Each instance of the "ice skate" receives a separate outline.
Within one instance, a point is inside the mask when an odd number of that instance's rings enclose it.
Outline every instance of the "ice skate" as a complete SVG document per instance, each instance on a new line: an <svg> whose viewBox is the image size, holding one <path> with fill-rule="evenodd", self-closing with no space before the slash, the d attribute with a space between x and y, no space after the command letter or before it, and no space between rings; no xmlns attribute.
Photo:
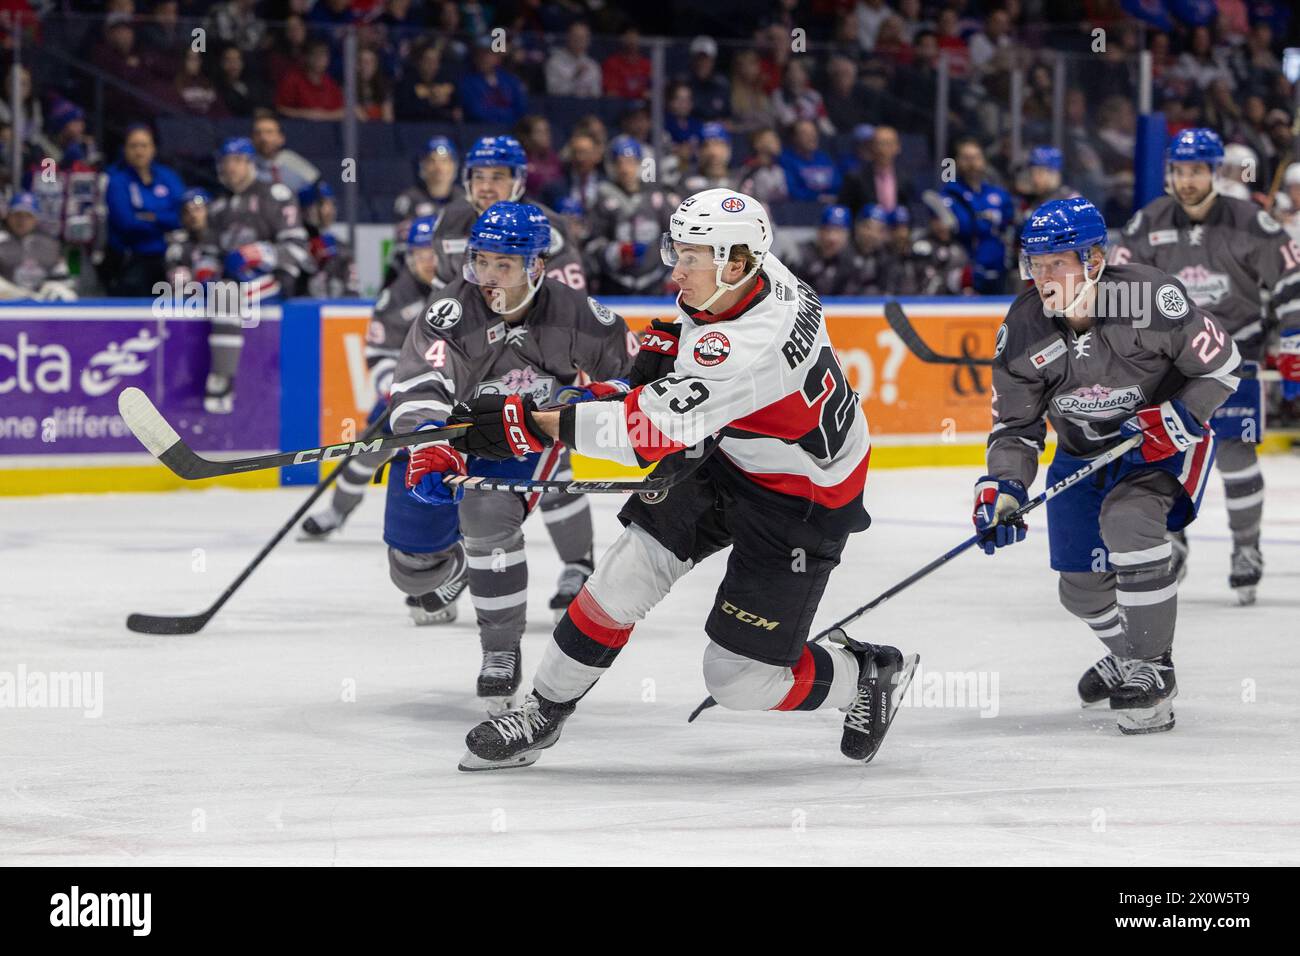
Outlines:
<svg viewBox="0 0 1300 956"><path fill-rule="evenodd" d="M516 649L507 651L484 651L479 675L477 681L477 696L484 702L489 716L498 716L512 709L522 676L521 653Z"/></svg>
<svg viewBox="0 0 1300 956"><path fill-rule="evenodd" d="M1153 733L1171 730L1176 723L1171 701L1178 694L1171 654L1167 651L1161 658L1154 660L1134 660L1122 661L1126 672L1125 680L1110 695L1110 708L1117 713L1118 727L1121 733L1128 735Z"/></svg>
<svg viewBox="0 0 1300 956"><path fill-rule="evenodd" d="M300 526L299 541L321 541L325 540L336 531L340 530L347 518L347 514L338 511L331 506L321 510L307 517Z"/></svg>
<svg viewBox="0 0 1300 956"><path fill-rule="evenodd" d="M230 414L233 410L233 401L234 397L233 378L226 376L210 373L207 377L205 385L204 410L210 414Z"/></svg>
<svg viewBox="0 0 1300 956"><path fill-rule="evenodd" d="M1257 587L1262 576L1263 562L1262 555L1258 547L1246 545L1237 548L1233 551L1229 584L1236 592L1239 604L1244 606L1255 604Z"/></svg>
<svg viewBox="0 0 1300 956"><path fill-rule="evenodd" d="M904 656L896 647L854 641L838 629L829 639L842 644L857 655L861 663L857 695L846 712L841 742L841 752L850 759L869 763L879 749L891 725L919 662L919 655Z"/></svg>
<svg viewBox="0 0 1300 956"><path fill-rule="evenodd" d="M550 598L549 606L553 613L554 622L558 623L563 617L569 605L591 575L594 569L590 562L581 561L566 564L558 580L556 593Z"/></svg>
<svg viewBox="0 0 1300 956"><path fill-rule="evenodd" d="M1181 583L1185 579L1187 572L1187 563L1190 551L1185 530L1169 533L1169 540L1172 547L1171 563L1170 568L1176 576L1177 581Z"/></svg>
<svg viewBox="0 0 1300 956"><path fill-rule="evenodd" d="M1078 693L1084 708L1103 705L1108 702L1114 689L1123 683L1126 675L1124 670L1125 660L1112 654L1108 654L1085 671L1078 683Z"/></svg>
<svg viewBox="0 0 1300 956"><path fill-rule="evenodd" d="M457 618L457 600L468 584L467 574L462 570L461 574L449 581L418 597L407 596L406 603L414 623L418 626L427 626L454 622Z"/></svg>
<svg viewBox="0 0 1300 956"><path fill-rule="evenodd" d="M519 708L484 721L471 730L466 738L467 750L459 765L461 771L509 769L529 766L537 761L542 751L554 745L558 740L565 721L575 708L575 704L557 704L530 692Z"/></svg>

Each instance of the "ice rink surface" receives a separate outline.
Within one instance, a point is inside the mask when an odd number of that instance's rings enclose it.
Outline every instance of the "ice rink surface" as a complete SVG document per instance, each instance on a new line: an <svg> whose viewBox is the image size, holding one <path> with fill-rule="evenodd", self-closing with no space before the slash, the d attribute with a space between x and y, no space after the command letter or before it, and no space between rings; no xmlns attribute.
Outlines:
<svg viewBox="0 0 1300 956"><path fill-rule="evenodd" d="M1266 575L1257 606L1239 609L1225 582L1230 548L1217 476L1191 537L1194 551L1179 607L1177 728L1169 734L1121 738L1108 711L1081 711L1073 685L1102 648L1059 604L1039 515L1026 543L992 558L970 552L861 621L853 633L922 654L922 672L880 755L866 768L838 755L841 714L733 713L714 708L690 726L685 717L702 697L703 621L726 558L701 564L637 630L620 658L567 724L562 741L529 770L472 774L456 772L465 733L481 716L472 691L480 655L467 594L455 625L414 629L389 581L379 533L383 495L375 488L339 539L320 545L286 541L206 630L192 637L145 637L125 631L127 612L195 613L207 606L304 497L305 489L0 499L0 671L102 673L102 715L49 707L0 709L0 862L8 864L602 864L1300 864L1300 458L1267 458ZM822 604L819 626L852 609L968 535L972 469L873 471L867 487L874 528L853 538ZM538 515L526 526L533 583L524 649L527 683L551 631L546 605L560 567ZM617 500L594 496L598 554L615 537Z"/></svg>

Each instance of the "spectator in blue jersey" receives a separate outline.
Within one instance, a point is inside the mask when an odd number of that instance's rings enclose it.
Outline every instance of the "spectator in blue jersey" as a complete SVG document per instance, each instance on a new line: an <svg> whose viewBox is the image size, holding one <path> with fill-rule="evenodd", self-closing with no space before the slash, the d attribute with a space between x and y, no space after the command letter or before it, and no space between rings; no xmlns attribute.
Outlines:
<svg viewBox="0 0 1300 956"><path fill-rule="evenodd" d="M528 111L528 95L521 81L501 66L501 56L492 49L493 38L485 34L478 42L474 50L472 70L462 77L459 84L459 94L466 121L512 125L520 120Z"/></svg>
<svg viewBox="0 0 1300 956"><path fill-rule="evenodd" d="M1009 253L1015 214L1014 201L1006 190L986 179L986 162L983 149L973 137L958 140L955 151L957 179L944 184L940 194L957 221L958 235L970 256L973 268L973 285L977 294L1002 294L1007 290Z"/></svg>
<svg viewBox="0 0 1300 956"><path fill-rule="evenodd" d="M819 134L815 122L802 120L794 124L791 136L791 144L781 153L780 164L784 170L790 199L796 201L811 201L832 202L840 186L840 173L837 165L828 153L820 148Z"/></svg>
<svg viewBox="0 0 1300 956"><path fill-rule="evenodd" d="M152 131L146 126L138 124L128 128L122 159L108 167L105 197L108 219L104 272L108 294L116 296L150 296L155 283L165 279L166 234L178 228L180 199L185 189L180 177L171 169L155 162L156 150Z"/></svg>

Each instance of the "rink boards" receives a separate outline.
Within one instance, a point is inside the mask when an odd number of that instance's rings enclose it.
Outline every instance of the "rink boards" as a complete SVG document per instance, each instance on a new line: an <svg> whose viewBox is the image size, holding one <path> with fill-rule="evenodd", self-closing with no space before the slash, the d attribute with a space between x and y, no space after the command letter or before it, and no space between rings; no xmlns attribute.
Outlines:
<svg viewBox="0 0 1300 956"><path fill-rule="evenodd" d="M183 483L147 456L116 415L116 393L130 384L145 390L195 451L215 457L302 448L353 438L363 430L372 404L363 351L371 303L354 301L296 301L267 309L246 330L233 415L212 417L202 410L202 392L208 364L207 319L158 309L149 301L100 300L80 303L0 306L0 494L159 490L225 484L248 488L316 482L319 472L313 464L198 483ZM861 397L871 430L874 468L946 465L978 466L989 424L989 369L924 364L911 354L883 319L883 298L825 300L828 329L850 381ZM915 326L935 351L955 356L988 357L1010 298L901 300ZM671 299L602 299L638 330L653 318L674 316ZM628 471L603 461L577 459L575 469L580 477L616 476Z"/></svg>

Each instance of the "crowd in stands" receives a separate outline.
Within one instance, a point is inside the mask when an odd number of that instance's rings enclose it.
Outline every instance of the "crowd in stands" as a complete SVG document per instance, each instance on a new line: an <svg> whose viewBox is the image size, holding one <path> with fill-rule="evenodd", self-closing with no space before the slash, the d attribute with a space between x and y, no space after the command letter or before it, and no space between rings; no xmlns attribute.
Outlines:
<svg viewBox="0 0 1300 956"><path fill-rule="evenodd" d="M673 0L652 10L594 0L475 2L432 0L9 0L1 35L22 34L22 143L14 143L12 103L0 100L0 175L8 185L16 164L26 187L9 198L10 218L34 208L38 230L78 252L74 285L85 291L135 295L168 270L167 249L185 208L221 198L215 162L182 163L187 143L160 140L157 126L164 116L242 124L262 183L285 186L304 221L334 220L333 190L339 187L337 135L327 137L334 159L328 167L313 131L344 120L344 34L357 32L356 115L363 141L381 125L428 124L419 141L464 129L513 133L529 155L528 192L566 217L582 238L593 288L649 294L663 284L625 266L642 260L655 214L629 224L606 209L613 201L648 208L711 185L737 187L816 232L796 253L825 282L824 294L983 294L1015 291L1015 228L1030 204L1075 190L1096 202L1117 227L1132 209L1138 51L1152 51L1156 102L1172 133L1189 126L1210 125L1254 157L1252 194L1291 225L1300 209L1300 169L1290 172L1295 98L1280 59L1300 25L1288 2L1184 0L720 0L706 10ZM348 251L320 238L289 292L305 293L312 275L344 274L331 259ZM415 186L429 152L413 149L403 158L405 181L388 183L382 214L403 221L392 200ZM665 37L664 130L656 137L651 112L654 37ZM947 120L950 172L935 153L935 112L942 72L950 77ZM1021 152L1012 156L1008 103L1015 68L1023 70ZM5 281L38 295L50 276ZM0 234L0 264L23 257L3 254L19 228ZM1051 148L1057 103L1063 104L1060 148Z"/></svg>

